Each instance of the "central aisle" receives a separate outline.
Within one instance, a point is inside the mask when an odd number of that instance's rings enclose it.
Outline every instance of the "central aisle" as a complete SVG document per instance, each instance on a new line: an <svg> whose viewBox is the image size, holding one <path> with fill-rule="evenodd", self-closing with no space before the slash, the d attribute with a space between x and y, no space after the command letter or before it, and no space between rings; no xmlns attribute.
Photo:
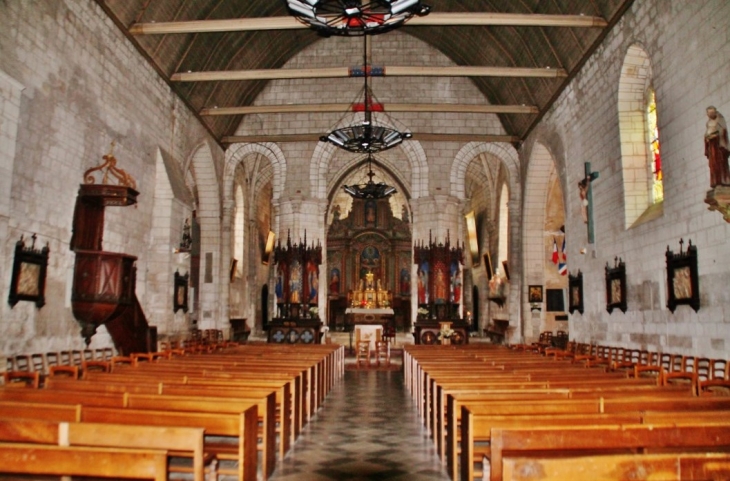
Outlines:
<svg viewBox="0 0 730 481"><path fill-rule="evenodd" d="M420 423L415 407L405 391L402 373L398 371L346 371L344 381L335 386L327 398L323 406L301 435L286 458L278 464L271 481L389 480L408 481L449 481L446 471L442 469L433 443Z"/></svg>

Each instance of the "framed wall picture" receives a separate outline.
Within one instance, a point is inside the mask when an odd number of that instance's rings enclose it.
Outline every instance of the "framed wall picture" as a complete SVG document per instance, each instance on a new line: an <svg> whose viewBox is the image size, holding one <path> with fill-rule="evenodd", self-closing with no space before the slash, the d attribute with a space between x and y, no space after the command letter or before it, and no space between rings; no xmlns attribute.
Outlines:
<svg viewBox="0 0 730 481"><path fill-rule="evenodd" d="M614 267L610 267L607 262L605 269L606 295L606 309L611 314L614 308L620 309L624 314L627 310L626 287L626 278L625 263L619 258L614 258Z"/></svg>
<svg viewBox="0 0 730 481"><path fill-rule="evenodd" d="M528 303L543 303L543 285L528 285Z"/></svg>
<svg viewBox="0 0 730 481"><path fill-rule="evenodd" d="M492 266L490 254L488 252L483 255L484 265L487 277L487 279L491 279L492 278L494 274Z"/></svg>
<svg viewBox="0 0 730 481"><path fill-rule="evenodd" d="M176 271L174 280L173 303L173 311L176 312L181 308L186 314L188 311L188 293L189 273L185 274L184 276L179 274L179 271Z"/></svg>
<svg viewBox="0 0 730 481"><path fill-rule="evenodd" d="M583 314L584 310L583 299L583 276L580 269L576 275L569 274L568 300L569 306L569 311L572 315L575 310Z"/></svg>
<svg viewBox="0 0 730 481"><path fill-rule="evenodd" d="M682 250L684 242L681 238L680 243L680 252L676 254L667 247L666 255L667 271L667 283L668 291L667 306L670 311L674 312L679 304L686 304L693 308L696 313L700 307L697 255L697 247L693 245L690 240L686 251Z"/></svg>
<svg viewBox="0 0 730 481"><path fill-rule="evenodd" d="M37 308L41 308L45 303L44 292L49 253L48 245L39 250L35 248L36 236L33 233L31 246L26 247L23 237L16 243L15 250L11 283L8 301L12 308L20 301L30 301L35 303Z"/></svg>

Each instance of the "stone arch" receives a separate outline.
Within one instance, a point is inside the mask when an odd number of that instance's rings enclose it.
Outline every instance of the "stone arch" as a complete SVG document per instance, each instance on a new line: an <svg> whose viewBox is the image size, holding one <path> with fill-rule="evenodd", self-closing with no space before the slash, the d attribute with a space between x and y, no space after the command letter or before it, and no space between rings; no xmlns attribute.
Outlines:
<svg viewBox="0 0 730 481"><path fill-rule="evenodd" d="M330 191L338 182L327 183L330 163L338 147L326 142L319 142L315 148L310 165L310 178L311 194L313 198L322 199L327 199ZM415 199L428 196L428 170L427 159L424 149L418 141L405 141L400 147L409 161L412 171L412 176L410 184L410 198ZM381 162L396 178L398 169L386 162ZM332 179L341 179L344 171L352 169L352 162L335 175ZM399 179L404 186L409 184Z"/></svg>
<svg viewBox="0 0 730 481"><path fill-rule="evenodd" d="M457 154L452 165L450 176L451 190L451 195L461 200L465 200L465 173L470 162L477 156L481 154L491 154L502 161L509 174L509 179L510 200L516 200L520 198L514 196L519 190L514 187L519 184L519 158L516 150L511 144L505 143L492 143L470 142L463 147Z"/></svg>
<svg viewBox="0 0 730 481"><path fill-rule="evenodd" d="M624 194L624 211L625 229L631 227L651 203L649 160L646 114L647 96L652 80L652 64L646 50L638 44L633 44L628 49L622 65L618 90L618 116L621 147L621 164Z"/></svg>
<svg viewBox="0 0 730 481"><path fill-rule="evenodd" d="M221 239L221 202L218 180L214 166L213 153L208 143L204 142L194 149L189 161L188 168L192 167L198 194L197 218L200 225L201 269L201 277L199 281L199 291L198 328L203 329L219 328L223 326L222 319L227 318L227 292L220 287L226 278L224 274L226 270L221 268L220 247ZM213 275L207 277L208 272Z"/></svg>
<svg viewBox="0 0 730 481"><path fill-rule="evenodd" d="M226 152L225 166L223 179L223 199L232 199L233 179L236 166L241 161L248 155L255 153L265 156L271 163L274 170L273 181L273 200L275 201L279 199L283 191L286 181L287 168L286 159L282 151L278 145L274 143L269 142L267 143L244 143L231 145Z"/></svg>
<svg viewBox="0 0 730 481"><path fill-rule="evenodd" d="M525 181L525 192L523 200L523 220L522 241L523 263L523 285L545 285L545 266L546 262L545 231L545 218L547 214L547 204L550 185L556 179L557 173L554 157L547 147L540 142L536 142L532 149ZM523 312L527 315L523 322L523 336L527 339L535 338L539 333L541 318L533 319L529 314L527 303ZM525 298L520 301L527 302Z"/></svg>

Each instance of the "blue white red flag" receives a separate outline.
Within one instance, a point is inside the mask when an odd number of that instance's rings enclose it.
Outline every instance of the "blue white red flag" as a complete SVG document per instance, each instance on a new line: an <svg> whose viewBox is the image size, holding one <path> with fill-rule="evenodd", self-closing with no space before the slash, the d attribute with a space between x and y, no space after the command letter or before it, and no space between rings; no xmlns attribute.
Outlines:
<svg viewBox="0 0 730 481"><path fill-rule="evenodd" d="M559 254L556 240L554 237L553 242L552 262L557 265L559 261Z"/></svg>

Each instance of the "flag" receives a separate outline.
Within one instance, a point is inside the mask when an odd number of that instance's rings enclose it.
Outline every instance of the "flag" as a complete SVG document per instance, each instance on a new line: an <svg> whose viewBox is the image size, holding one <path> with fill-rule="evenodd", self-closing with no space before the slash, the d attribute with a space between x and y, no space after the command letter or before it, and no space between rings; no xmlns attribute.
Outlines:
<svg viewBox="0 0 730 481"><path fill-rule="evenodd" d="M558 267L559 274L563 276L567 274L567 256L565 252L566 247L565 242L565 238L563 238L561 253L562 257L561 262L559 262Z"/></svg>
<svg viewBox="0 0 730 481"><path fill-rule="evenodd" d="M559 261L559 256L557 244L555 239L554 237L553 242L552 262L557 265Z"/></svg>

